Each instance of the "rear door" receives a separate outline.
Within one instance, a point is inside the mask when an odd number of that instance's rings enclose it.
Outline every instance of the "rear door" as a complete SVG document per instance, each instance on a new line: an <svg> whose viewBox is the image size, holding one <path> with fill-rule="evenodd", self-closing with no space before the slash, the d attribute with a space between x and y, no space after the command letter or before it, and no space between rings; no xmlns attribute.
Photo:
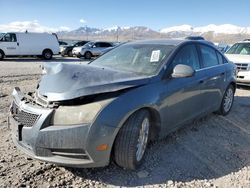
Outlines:
<svg viewBox="0 0 250 188"><path fill-rule="evenodd" d="M101 42L97 42L92 46L91 53L95 56L96 56L100 54L101 52L101 47L102 49L101 44Z"/></svg>
<svg viewBox="0 0 250 188"><path fill-rule="evenodd" d="M19 45L19 41L18 43L16 34L12 33L8 33L1 39L0 44L0 48L2 48L6 56L7 55L18 55L20 54Z"/></svg>
<svg viewBox="0 0 250 188"><path fill-rule="evenodd" d="M191 66L195 71L194 75L192 77L182 78L170 78L164 81L163 88L163 92L161 95L163 99L161 107L161 116L163 121L163 125L164 135L176 129L184 123L192 119L202 113L203 109L201 105L200 80L202 80L205 76L202 71L197 71L201 69L200 68L199 58L196 46L192 43L181 48L179 52L178 52L168 68L168 75L171 75L172 71L175 66L179 64L183 64Z"/></svg>
<svg viewBox="0 0 250 188"><path fill-rule="evenodd" d="M206 78L202 81L202 85L201 89L202 95L203 101L202 99L202 104L206 109L208 111L214 111L218 109L220 105L223 94L225 78L226 78L226 73L225 67L223 63L223 58L221 54L214 49L214 48L207 45L199 45L200 52L202 61L202 67L201 71L205 70L206 74Z"/></svg>

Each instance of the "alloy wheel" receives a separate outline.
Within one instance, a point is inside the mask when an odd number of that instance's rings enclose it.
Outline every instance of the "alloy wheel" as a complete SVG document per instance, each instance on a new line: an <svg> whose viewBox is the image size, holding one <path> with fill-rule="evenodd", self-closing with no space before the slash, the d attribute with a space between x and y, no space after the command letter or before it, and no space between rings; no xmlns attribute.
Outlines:
<svg viewBox="0 0 250 188"><path fill-rule="evenodd" d="M232 89L233 88L228 88L228 90L227 90L225 95L223 107L224 107L224 111L227 112L230 110L233 102L234 93Z"/></svg>
<svg viewBox="0 0 250 188"><path fill-rule="evenodd" d="M143 156L146 149L147 144L148 140L149 132L149 124L150 126L149 119L147 118L145 118L142 123L141 129L140 129L138 141L136 155L136 160L139 161L141 160Z"/></svg>

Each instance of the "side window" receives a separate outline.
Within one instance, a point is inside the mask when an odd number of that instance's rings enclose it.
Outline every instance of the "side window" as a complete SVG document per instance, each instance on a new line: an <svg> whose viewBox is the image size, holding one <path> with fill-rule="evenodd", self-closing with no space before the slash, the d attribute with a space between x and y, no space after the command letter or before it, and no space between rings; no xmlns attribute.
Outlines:
<svg viewBox="0 0 250 188"><path fill-rule="evenodd" d="M206 67L210 67L215 66L219 64L218 61L216 53L214 49L210 47L204 45L200 45L202 59L203 61L203 66Z"/></svg>
<svg viewBox="0 0 250 188"><path fill-rule="evenodd" d="M173 61L171 66L172 70L176 65L181 64L187 65L192 67L195 71L196 70L200 69L199 60L197 50L195 46L196 45L186 45L178 52Z"/></svg>
<svg viewBox="0 0 250 188"><path fill-rule="evenodd" d="M100 47L111 47L111 44L109 43L104 43L100 44L103 45Z"/></svg>
<svg viewBox="0 0 250 188"><path fill-rule="evenodd" d="M224 59L220 53L218 52L216 52L218 58L219 64L224 64Z"/></svg>
<svg viewBox="0 0 250 188"><path fill-rule="evenodd" d="M82 41L84 42L80 42L80 46L82 46L86 44L86 42Z"/></svg>
<svg viewBox="0 0 250 188"><path fill-rule="evenodd" d="M16 34L11 33L7 33L6 36L5 34L1 41L6 42L16 42L17 41L16 38Z"/></svg>
<svg viewBox="0 0 250 188"><path fill-rule="evenodd" d="M101 43L98 42L93 45L97 48L101 47Z"/></svg>
<svg viewBox="0 0 250 188"><path fill-rule="evenodd" d="M75 44L75 48L76 47L82 46L80 44L82 43L78 42Z"/></svg>

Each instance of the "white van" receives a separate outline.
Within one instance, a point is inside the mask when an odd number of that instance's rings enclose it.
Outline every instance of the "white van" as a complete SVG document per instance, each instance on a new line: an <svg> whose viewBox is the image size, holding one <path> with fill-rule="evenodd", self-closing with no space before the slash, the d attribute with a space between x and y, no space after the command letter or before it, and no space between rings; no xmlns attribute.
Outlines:
<svg viewBox="0 0 250 188"><path fill-rule="evenodd" d="M32 55L44 58L46 60L47 60L51 59L54 54L59 54L59 45L58 41L57 36L53 34L43 33L33 33L25 32L23 33L12 33L0 34L0 60L4 58L4 57L13 56L28 56Z"/></svg>

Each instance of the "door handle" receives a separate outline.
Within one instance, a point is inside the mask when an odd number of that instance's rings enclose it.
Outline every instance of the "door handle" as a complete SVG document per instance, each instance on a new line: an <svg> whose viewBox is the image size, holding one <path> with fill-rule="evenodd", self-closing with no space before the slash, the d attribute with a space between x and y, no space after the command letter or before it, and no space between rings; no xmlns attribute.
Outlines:
<svg viewBox="0 0 250 188"><path fill-rule="evenodd" d="M224 72L219 75L223 76L225 75L225 72Z"/></svg>
<svg viewBox="0 0 250 188"><path fill-rule="evenodd" d="M19 42L17 42L17 46L19 46Z"/></svg>

